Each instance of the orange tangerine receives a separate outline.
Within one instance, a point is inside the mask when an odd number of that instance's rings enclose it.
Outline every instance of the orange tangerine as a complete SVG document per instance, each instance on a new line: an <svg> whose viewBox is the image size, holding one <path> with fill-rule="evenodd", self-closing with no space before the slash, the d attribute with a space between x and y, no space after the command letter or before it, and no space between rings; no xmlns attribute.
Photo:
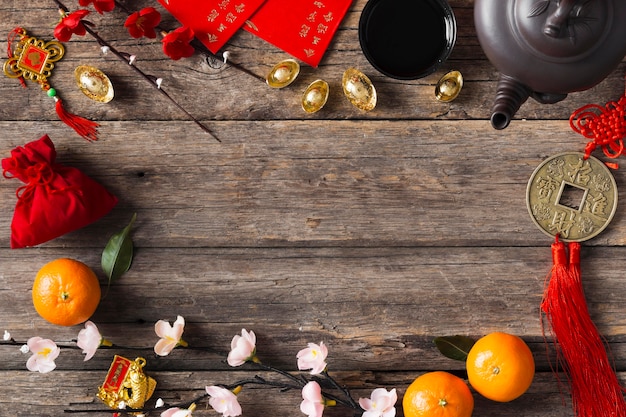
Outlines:
<svg viewBox="0 0 626 417"><path fill-rule="evenodd" d="M478 392L487 398L495 401L504 402L512 401L525 393L533 381L535 370L535 363L531 352L528 346L520 337L502 332L495 332L487 335L478 340L469 351L466 362L466 366L470 385Z"/></svg>
<svg viewBox="0 0 626 417"><path fill-rule="evenodd" d="M473 411L474 405L474 400L470 390L465 381L450 373L442 371L437 371L424 374L414 380L409 386L404 395L402 404L405 417L470 417Z"/></svg>
<svg viewBox="0 0 626 417"><path fill-rule="evenodd" d="M46 264L40 269L35 279L32 290L33 303L36 310L41 317L54 324L65 326L71 326L85 322L93 315L100 301L101 295L100 285L96 274L85 264L76 260L65 258L60 258Z"/></svg>

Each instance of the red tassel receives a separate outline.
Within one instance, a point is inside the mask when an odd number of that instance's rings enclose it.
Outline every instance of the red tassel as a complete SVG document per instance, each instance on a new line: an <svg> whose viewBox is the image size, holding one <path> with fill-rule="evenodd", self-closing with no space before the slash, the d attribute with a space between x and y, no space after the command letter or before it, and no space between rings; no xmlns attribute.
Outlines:
<svg viewBox="0 0 626 417"><path fill-rule="evenodd" d="M577 417L626 417L626 403L623 396L623 392L607 354L603 340L589 315L582 285L580 270L580 243L569 243L569 261L565 245L557 238L552 246L553 264L552 274L542 302L541 307L550 323L557 347L560 363L567 374L572 397L572 404Z"/></svg>
<svg viewBox="0 0 626 417"><path fill-rule="evenodd" d="M61 100L57 97L54 97L56 102L56 111L60 119L67 125L76 131L80 136L89 141L98 141L98 133L97 129L100 125L98 123L68 112L64 107Z"/></svg>

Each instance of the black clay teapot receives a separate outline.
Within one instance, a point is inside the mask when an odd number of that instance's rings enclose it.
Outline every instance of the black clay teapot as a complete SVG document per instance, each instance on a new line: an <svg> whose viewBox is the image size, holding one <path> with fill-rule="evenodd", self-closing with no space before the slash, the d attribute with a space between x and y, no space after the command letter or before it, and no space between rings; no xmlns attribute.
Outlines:
<svg viewBox="0 0 626 417"><path fill-rule="evenodd" d="M594 86L615 70L626 54L626 0L475 0L474 11L475 25L479 41L487 57L500 73L500 78L491 118L492 127L504 130L509 124L511 119L523 103L530 97L541 103L555 103L563 99L571 92L586 90Z"/></svg>

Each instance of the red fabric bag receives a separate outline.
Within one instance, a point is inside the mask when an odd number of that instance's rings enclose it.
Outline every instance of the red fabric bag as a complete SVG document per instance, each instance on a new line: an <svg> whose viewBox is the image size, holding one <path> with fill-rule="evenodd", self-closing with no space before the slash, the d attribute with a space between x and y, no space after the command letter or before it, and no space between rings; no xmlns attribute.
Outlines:
<svg viewBox="0 0 626 417"><path fill-rule="evenodd" d="M11 151L11 157L2 160L3 174L5 178L16 178L27 184L17 189L16 194L18 198L11 226L11 248L19 248L37 245L83 227L97 220L108 213L119 201L102 186L75 168L55 163L56 149L47 134L37 140L29 143L22 147L18 147Z"/></svg>

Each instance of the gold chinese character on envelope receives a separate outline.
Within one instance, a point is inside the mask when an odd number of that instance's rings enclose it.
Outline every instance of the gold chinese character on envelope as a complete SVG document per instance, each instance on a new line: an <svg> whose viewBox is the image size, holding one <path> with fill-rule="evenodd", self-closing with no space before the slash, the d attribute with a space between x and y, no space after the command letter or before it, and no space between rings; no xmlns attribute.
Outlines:
<svg viewBox="0 0 626 417"><path fill-rule="evenodd" d="M156 381L152 378L145 375L143 369L146 363L145 358L137 358L133 361L123 357L115 355L104 382L98 391L97 396L100 399L112 409L118 409L122 404L134 409L139 409L143 407L145 403L153 394L156 386Z"/></svg>

